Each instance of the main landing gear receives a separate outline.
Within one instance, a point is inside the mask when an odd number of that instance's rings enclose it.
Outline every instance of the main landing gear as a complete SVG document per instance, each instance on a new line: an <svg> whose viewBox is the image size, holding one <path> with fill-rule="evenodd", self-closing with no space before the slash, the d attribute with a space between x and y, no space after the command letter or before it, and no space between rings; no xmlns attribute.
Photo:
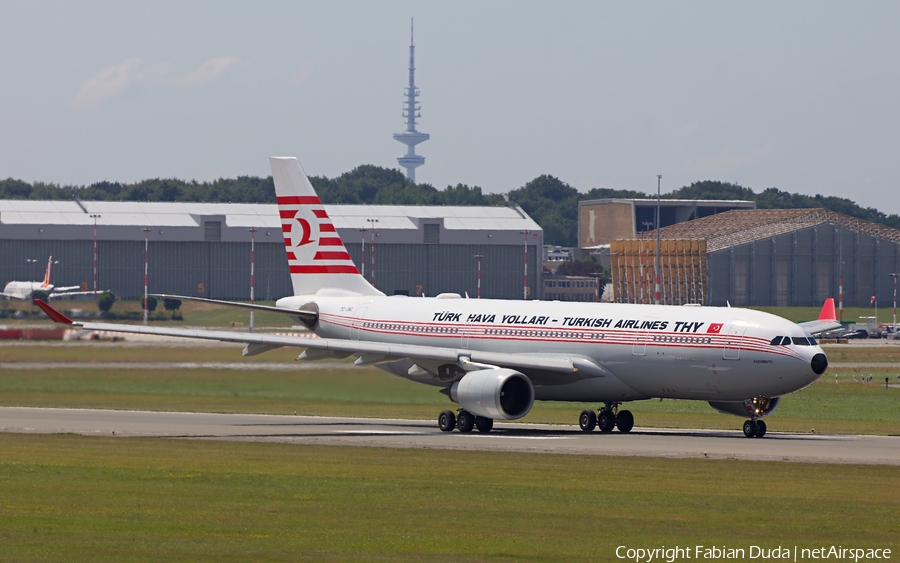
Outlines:
<svg viewBox="0 0 900 563"><path fill-rule="evenodd" d="M481 433L487 433L491 431L493 426L493 419L474 415L460 408L455 415L451 410L442 411L439 416L438 423L440 430L446 432L450 432L456 428L463 433L469 433L475 428Z"/></svg>
<svg viewBox="0 0 900 563"><path fill-rule="evenodd" d="M583 410L579 418L579 426L585 432L592 432L597 426L603 434L611 432L617 427L621 433L627 433L631 431L634 425L634 418L632 413L627 410L618 410L619 403L607 403L606 406L595 414L592 410Z"/></svg>
<svg viewBox="0 0 900 563"><path fill-rule="evenodd" d="M764 437L767 429L766 424L763 420L756 419L746 420L743 426L744 435L749 438L755 437L760 438Z"/></svg>

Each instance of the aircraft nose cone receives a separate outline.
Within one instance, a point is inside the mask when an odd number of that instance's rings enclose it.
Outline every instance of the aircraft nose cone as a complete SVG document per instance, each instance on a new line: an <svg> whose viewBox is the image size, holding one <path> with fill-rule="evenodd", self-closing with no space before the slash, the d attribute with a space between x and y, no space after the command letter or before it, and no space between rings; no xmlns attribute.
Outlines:
<svg viewBox="0 0 900 563"><path fill-rule="evenodd" d="M825 371L828 365L828 361L826 356L822 353L818 353L814 355L811 361L811 368L816 375L822 375Z"/></svg>

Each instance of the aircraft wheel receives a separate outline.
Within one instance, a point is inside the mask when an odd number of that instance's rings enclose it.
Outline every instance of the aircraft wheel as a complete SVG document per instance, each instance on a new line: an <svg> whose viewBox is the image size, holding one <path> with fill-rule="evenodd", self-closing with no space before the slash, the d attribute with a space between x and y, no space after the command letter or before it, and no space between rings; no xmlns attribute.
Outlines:
<svg viewBox="0 0 900 563"><path fill-rule="evenodd" d="M634 425L634 418L632 413L627 410L623 410L618 413L616 417L616 425L621 433L627 433L631 431Z"/></svg>
<svg viewBox="0 0 900 563"><path fill-rule="evenodd" d="M460 410L457 415L457 427L459 431L463 433L467 433L471 432L474 426L475 422L475 416L468 412L463 410Z"/></svg>
<svg viewBox="0 0 900 563"><path fill-rule="evenodd" d="M475 426L480 433L489 433L493 426L493 419L485 417L476 416L474 422Z"/></svg>
<svg viewBox="0 0 900 563"><path fill-rule="evenodd" d="M581 429L585 432L589 432L593 431L596 426L597 422L597 418L595 414L592 410L583 410L580 415L579 420L579 425Z"/></svg>
<svg viewBox="0 0 900 563"><path fill-rule="evenodd" d="M753 420L746 420L743 426L743 431L746 437L751 438L755 437L757 432L758 428L757 422Z"/></svg>
<svg viewBox="0 0 900 563"><path fill-rule="evenodd" d="M612 432L616 423L616 418L612 411L608 409L600 412L597 418L597 423L601 432L606 433Z"/></svg>
<svg viewBox="0 0 900 563"><path fill-rule="evenodd" d="M456 418L453 412L449 410L443 410L439 415L438 422L440 430L446 432L450 432L455 428L456 424Z"/></svg>
<svg viewBox="0 0 900 563"><path fill-rule="evenodd" d="M761 438L765 436L767 430L766 423L762 420L757 420L757 427L755 435L757 438Z"/></svg>

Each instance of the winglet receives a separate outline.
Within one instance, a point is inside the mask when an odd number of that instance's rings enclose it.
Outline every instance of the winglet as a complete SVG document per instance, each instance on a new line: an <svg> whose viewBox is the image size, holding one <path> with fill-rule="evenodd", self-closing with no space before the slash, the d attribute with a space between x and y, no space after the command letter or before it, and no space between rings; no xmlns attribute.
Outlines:
<svg viewBox="0 0 900 563"><path fill-rule="evenodd" d="M55 322L65 324L73 324L73 321L61 313L39 298L35 298L33 301L49 318Z"/></svg>
<svg viewBox="0 0 900 563"><path fill-rule="evenodd" d="M819 316L817 320L824 321L835 321L837 320L836 316L834 300L833 298L827 298L824 303Z"/></svg>

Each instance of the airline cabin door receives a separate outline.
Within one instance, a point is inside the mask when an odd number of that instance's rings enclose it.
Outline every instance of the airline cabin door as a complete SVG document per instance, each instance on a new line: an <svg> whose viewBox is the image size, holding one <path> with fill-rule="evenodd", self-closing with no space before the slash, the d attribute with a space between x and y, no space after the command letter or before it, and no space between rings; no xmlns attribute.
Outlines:
<svg viewBox="0 0 900 563"><path fill-rule="evenodd" d="M739 360L742 340L747 327L743 324L734 323L730 325L727 331L727 337L725 345L723 349L723 360Z"/></svg>
<svg viewBox="0 0 900 563"><path fill-rule="evenodd" d="M647 341L650 337L649 331L643 328L636 331L634 334L632 353L633 356L645 356L646 350L646 345ZM642 326L646 322L651 321L653 319L641 318L638 326Z"/></svg>
<svg viewBox="0 0 900 563"><path fill-rule="evenodd" d="M352 321L350 331L350 339L354 341L359 341L359 336L360 328L363 324L367 307L358 307L355 312L355 315Z"/></svg>
<svg viewBox="0 0 900 563"><path fill-rule="evenodd" d="M467 349L469 345L469 323L467 322L464 324L460 325L460 345L462 349Z"/></svg>

